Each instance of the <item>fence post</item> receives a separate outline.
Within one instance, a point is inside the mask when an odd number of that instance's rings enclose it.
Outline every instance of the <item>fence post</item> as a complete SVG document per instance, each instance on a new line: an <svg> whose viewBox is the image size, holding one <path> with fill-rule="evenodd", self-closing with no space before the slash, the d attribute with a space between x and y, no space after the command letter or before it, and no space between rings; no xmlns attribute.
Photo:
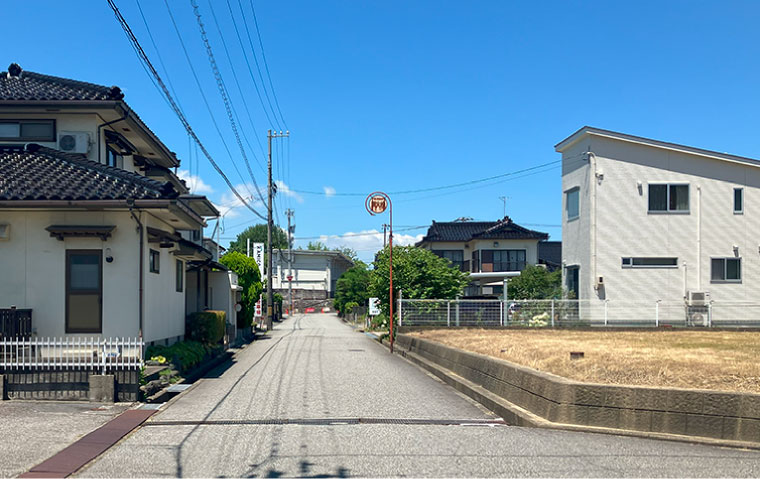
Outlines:
<svg viewBox="0 0 760 479"><path fill-rule="evenodd" d="M398 311L399 323L398 321L399 327L402 326L402 306L403 294L403 290L399 290L398 305ZM392 321L392 318L389 319Z"/></svg>
<svg viewBox="0 0 760 479"><path fill-rule="evenodd" d="M506 303L505 301L501 300L500 301L500 326L504 327L504 306Z"/></svg>
<svg viewBox="0 0 760 479"><path fill-rule="evenodd" d="M708 304L708 327L711 328L712 326L712 305L713 301L711 300Z"/></svg>
<svg viewBox="0 0 760 479"><path fill-rule="evenodd" d="M605 299L604 306L604 325L607 326L608 324L608 305L609 299Z"/></svg>
<svg viewBox="0 0 760 479"><path fill-rule="evenodd" d="M456 298L455 317L455 326L459 327L460 321L460 301L459 297Z"/></svg>
<svg viewBox="0 0 760 479"><path fill-rule="evenodd" d="M551 301L551 326L554 327L555 327L555 301L553 298Z"/></svg>
<svg viewBox="0 0 760 479"><path fill-rule="evenodd" d="M655 310L655 323L656 327L659 327L659 308L660 300L658 300L656 301Z"/></svg>
<svg viewBox="0 0 760 479"><path fill-rule="evenodd" d="M451 315L450 308L451 302L449 299L447 302L447 327L450 327L451 325Z"/></svg>

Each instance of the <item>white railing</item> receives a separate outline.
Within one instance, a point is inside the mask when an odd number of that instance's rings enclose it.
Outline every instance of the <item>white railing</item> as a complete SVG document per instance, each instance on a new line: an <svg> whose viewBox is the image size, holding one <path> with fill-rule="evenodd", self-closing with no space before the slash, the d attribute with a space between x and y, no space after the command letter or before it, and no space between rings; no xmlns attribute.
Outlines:
<svg viewBox="0 0 760 479"><path fill-rule="evenodd" d="M88 337L45 338L35 337L33 338L12 338L0 340L0 370L79 370L101 370L104 374L110 370L125 370L140 369L143 365L143 350L144 344L139 338L110 338Z"/></svg>
<svg viewBox="0 0 760 479"><path fill-rule="evenodd" d="M400 299L399 304L401 324L407 326L438 326L445 327L468 326L512 326L553 327L570 326L643 327L678 326L689 327L760 327L760 302L725 302L711 301L702 305L688 305L681 301L670 302L660 301L566 300L466 300Z"/></svg>

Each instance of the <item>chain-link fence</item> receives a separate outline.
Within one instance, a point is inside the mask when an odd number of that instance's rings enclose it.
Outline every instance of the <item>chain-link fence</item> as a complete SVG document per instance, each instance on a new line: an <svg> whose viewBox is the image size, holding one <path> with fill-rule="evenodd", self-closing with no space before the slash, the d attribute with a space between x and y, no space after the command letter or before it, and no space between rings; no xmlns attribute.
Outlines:
<svg viewBox="0 0 760 479"><path fill-rule="evenodd" d="M647 301L631 302L603 300L466 300L399 299L400 323L406 326L440 326L445 327L468 326L514 326L547 327L575 326L640 327L677 326L690 327L760 327L760 303L720 302L710 302L690 305L682 302Z"/></svg>

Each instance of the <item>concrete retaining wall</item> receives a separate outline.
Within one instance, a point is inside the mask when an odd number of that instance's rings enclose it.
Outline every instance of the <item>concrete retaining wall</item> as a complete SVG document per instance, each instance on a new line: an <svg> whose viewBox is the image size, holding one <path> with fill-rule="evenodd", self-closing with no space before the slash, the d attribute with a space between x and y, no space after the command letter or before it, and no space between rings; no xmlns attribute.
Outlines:
<svg viewBox="0 0 760 479"><path fill-rule="evenodd" d="M650 433L661 433L760 443L760 395L696 390L628 386L601 385L577 382L490 357L453 348L431 341L400 334L395 341L395 346L448 370L525 410L552 423L609 428Z"/></svg>
<svg viewBox="0 0 760 479"><path fill-rule="evenodd" d="M85 401L90 400L91 376L96 377L101 373L97 371L48 371L30 370L28 371L6 371L0 378L4 378L4 398L11 399L58 400L76 400ZM132 402L138 400L139 377L139 371L115 371L109 372L109 376L114 378L114 389L110 396L112 402L114 397L118 402ZM100 395L104 398L108 395Z"/></svg>

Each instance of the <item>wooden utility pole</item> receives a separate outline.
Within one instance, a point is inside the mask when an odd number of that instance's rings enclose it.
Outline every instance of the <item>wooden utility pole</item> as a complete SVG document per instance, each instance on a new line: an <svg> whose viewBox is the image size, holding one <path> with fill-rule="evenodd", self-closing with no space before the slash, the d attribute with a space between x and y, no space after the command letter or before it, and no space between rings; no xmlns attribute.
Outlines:
<svg viewBox="0 0 760 479"><path fill-rule="evenodd" d="M272 237L273 215L273 208L272 206L274 193L272 179L272 138L289 137L289 131L276 133L269 129L268 132L268 209L267 232L267 326L267 331L271 330L273 326L274 296L273 295L273 276Z"/></svg>

